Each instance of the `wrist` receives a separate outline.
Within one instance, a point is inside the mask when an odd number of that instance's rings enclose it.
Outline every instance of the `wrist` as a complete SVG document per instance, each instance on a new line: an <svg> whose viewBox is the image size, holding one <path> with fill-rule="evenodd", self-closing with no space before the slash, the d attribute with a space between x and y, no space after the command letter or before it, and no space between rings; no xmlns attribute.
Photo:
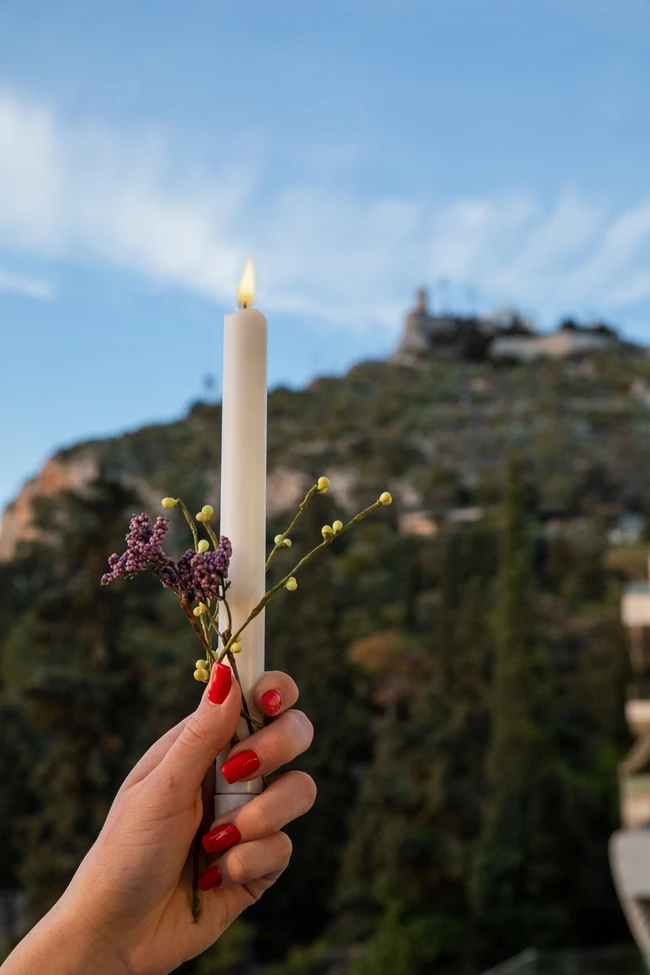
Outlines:
<svg viewBox="0 0 650 975"><path fill-rule="evenodd" d="M7 959L2 968L2 975L31 975L39 970L52 975L86 975L90 971L97 971L105 975L133 975L133 971L123 956L103 933L93 926L85 912L67 908L64 897L25 937Z"/></svg>

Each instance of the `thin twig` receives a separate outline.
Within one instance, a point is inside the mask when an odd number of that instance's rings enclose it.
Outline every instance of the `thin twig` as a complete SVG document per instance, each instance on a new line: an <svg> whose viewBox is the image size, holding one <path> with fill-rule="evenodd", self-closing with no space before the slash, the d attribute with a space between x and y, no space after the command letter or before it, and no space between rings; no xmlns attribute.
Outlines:
<svg viewBox="0 0 650 975"><path fill-rule="evenodd" d="M242 694L242 711L248 727L249 735L254 734L253 720L249 712L248 706L239 675L237 665L233 653L228 651L228 659L235 678L239 684Z"/></svg>
<svg viewBox="0 0 650 975"><path fill-rule="evenodd" d="M322 542L301 559L288 574L269 590L265 594L236 632L230 635L228 642L219 655L218 660L221 661L229 651L232 644L253 619L259 615L276 593L285 587L290 578L306 565L321 551L328 547L332 542L368 516L383 506L381 501L377 501L354 517L335 534L328 535Z"/></svg>
<svg viewBox="0 0 650 975"><path fill-rule="evenodd" d="M224 593L223 601L226 611L228 623L226 632L228 636L226 641L221 640L229 646L232 641L231 639L232 633L232 626L233 626L231 609L227 600Z"/></svg>
<svg viewBox="0 0 650 975"><path fill-rule="evenodd" d="M256 729L260 730L264 728L264 724L253 717L249 714L242 708L240 712L240 717L251 723ZM249 726L249 734L253 734L252 733Z"/></svg>
<svg viewBox="0 0 650 975"><path fill-rule="evenodd" d="M316 493L319 493L318 484L315 484L310 488L302 502L300 503L298 511L290 525L282 535L280 541L275 543L273 548L267 560L264 571L268 572L274 561L277 553L279 549L284 547L282 543L290 534L304 512L309 502Z"/></svg>
<svg viewBox="0 0 650 975"><path fill-rule="evenodd" d="M203 523L206 530L212 542L215 552L219 549L220 542L211 526L208 521Z"/></svg>
<svg viewBox="0 0 650 975"><path fill-rule="evenodd" d="M207 651L212 649L210 642L206 639L198 622L196 617L194 615L190 600L186 595L181 595L179 598L180 604L194 630L202 644Z"/></svg>
<svg viewBox="0 0 650 975"><path fill-rule="evenodd" d="M193 536L195 552L198 548L199 541L196 526L194 520L191 516L184 502L181 498L176 499L176 500L191 530Z"/></svg>

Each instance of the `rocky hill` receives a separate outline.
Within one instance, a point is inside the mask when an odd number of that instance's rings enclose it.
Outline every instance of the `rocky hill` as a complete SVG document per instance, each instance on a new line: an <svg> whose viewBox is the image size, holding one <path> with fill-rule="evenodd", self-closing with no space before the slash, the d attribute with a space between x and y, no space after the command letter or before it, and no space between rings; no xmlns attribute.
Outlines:
<svg viewBox="0 0 650 975"><path fill-rule="evenodd" d="M622 346L555 361L541 359L527 363L467 362L427 355L407 366L391 360L360 363L343 376L318 379L302 390L275 389L269 399L269 517L294 506L315 475L328 474L334 498L343 509L352 508L381 488L390 487L397 500L396 515L403 530L432 534L441 520L479 518L497 498L504 459L513 448L524 458L541 517L554 520L603 519L608 523L627 512L645 513L650 507L650 358L641 350ZM118 437L86 442L57 453L3 513L0 558L8 559L21 539L30 537L33 498L67 489L78 491L100 473L134 488L145 503L155 507L163 494L182 495L192 502L218 502L220 406L197 403L184 418L171 423L149 426Z"/></svg>

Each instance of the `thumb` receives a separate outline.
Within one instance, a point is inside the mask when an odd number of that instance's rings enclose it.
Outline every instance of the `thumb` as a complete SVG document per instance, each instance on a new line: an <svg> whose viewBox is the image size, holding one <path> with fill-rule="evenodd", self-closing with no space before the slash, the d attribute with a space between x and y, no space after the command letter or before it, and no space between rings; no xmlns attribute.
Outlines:
<svg viewBox="0 0 650 975"><path fill-rule="evenodd" d="M198 707L189 717L156 772L173 779L174 789L188 790L193 793L199 788L206 773L218 754L232 739L239 719L241 707L241 691L237 681L233 680L230 666L225 663L216 663L213 667L208 685Z"/></svg>

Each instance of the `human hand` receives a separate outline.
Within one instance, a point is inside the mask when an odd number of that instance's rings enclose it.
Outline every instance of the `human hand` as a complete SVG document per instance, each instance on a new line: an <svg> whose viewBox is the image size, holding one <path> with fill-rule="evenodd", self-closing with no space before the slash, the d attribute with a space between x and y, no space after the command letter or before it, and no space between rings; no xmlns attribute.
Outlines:
<svg viewBox="0 0 650 975"><path fill-rule="evenodd" d="M230 743L240 715L241 693L227 666L217 664L198 708L154 744L126 778L115 799L99 837L83 861L63 897L6 961L7 974L33 972L47 957L47 972L84 973L92 966L105 975L163 975L208 948L244 909L256 901L279 877L290 859L291 842L281 827L311 809L317 790L310 776L295 770L276 776L263 793L217 821L202 842L213 862L198 880L203 892L201 916L195 924L191 913L192 865L187 855L203 817L202 782L219 752ZM267 672L254 689L254 701L260 713L279 715L267 726L233 748L228 760L228 777L243 781L272 772L310 747L314 729L305 714L292 708L299 691L291 678L281 672ZM229 759L250 751L248 769Z"/></svg>

